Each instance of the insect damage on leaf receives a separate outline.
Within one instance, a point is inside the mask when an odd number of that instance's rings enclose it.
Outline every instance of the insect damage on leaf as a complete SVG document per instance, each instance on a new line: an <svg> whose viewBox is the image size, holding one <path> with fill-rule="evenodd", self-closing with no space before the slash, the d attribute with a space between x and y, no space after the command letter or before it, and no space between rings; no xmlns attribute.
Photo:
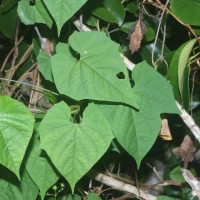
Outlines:
<svg viewBox="0 0 200 200"><path fill-rule="evenodd" d="M140 17L133 25L132 28L129 33L128 38L129 40L130 38L129 46L130 51L131 49L131 53L133 53L137 51L140 47L141 41L146 32L146 26L142 21Z"/></svg>
<svg viewBox="0 0 200 200"><path fill-rule="evenodd" d="M181 157L183 162L184 162L184 167L187 168L188 164L188 162L192 162L194 160L194 156L193 154L196 150L196 148L193 143L193 142L190 137L191 136L187 135L184 138L184 139L180 147L175 147L177 148L172 149L172 152L176 155Z"/></svg>

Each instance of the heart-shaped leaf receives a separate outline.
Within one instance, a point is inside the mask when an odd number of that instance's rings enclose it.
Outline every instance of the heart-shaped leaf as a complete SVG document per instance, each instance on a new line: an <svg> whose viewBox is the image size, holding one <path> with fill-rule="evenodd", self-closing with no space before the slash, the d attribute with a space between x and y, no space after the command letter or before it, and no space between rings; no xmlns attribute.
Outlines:
<svg viewBox="0 0 200 200"><path fill-rule="evenodd" d="M21 103L7 96L0 96L0 132L0 148L1 146L0 155L0 163L9 169L16 174L19 179L20 179L19 170L27 148L30 139L32 135L34 122L34 119L32 115L28 109Z"/></svg>
<svg viewBox="0 0 200 200"><path fill-rule="evenodd" d="M77 0L73 1L65 0L43 0L50 13L53 17L56 23L58 31L58 36L60 33L61 29L65 22L69 20L86 2L88 0Z"/></svg>
<svg viewBox="0 0 200 200"><path fill-rule="evenodd" d="M139 168L141 161L150 149L154 143L161 128L161 124L160 113L180 113L176 106L175 101L173 97L172 89L169 83L158 73L150 66L146 62L142 62L135 67L133 71L133 78L135 82L135 91L140 98L140 107L139 111L137 111L128 107L120 105L99 105L109 121L112 128L113 132L116 137L118 141L124 148L128 153L134 157Z"/></svg>
<svg viewBox="0 0 200 200"><path fill-rule="evenodd" d="M127 71L124 64L122 59L119 54L118 50L119 46L108 38L104 33L98 32L76 32L69 37L69 42L72 48L80 54L80 60L75 59L69 51L64 54L59 52L54 56L52 58L52 70L55 83L58 90L61 94L64 94L76 100L89 99L107 101L120 102L128 104L138 108L137 101L138 97L132 92Z"/></svg>
<svg viewBox="0 0 200 200"><path fill-rule="evenodd" d="M108 148L113 138L113 135L108 122L104 115L94 104L90 104L84 111L83 118L80 124L74 124L72 121L70 110L68 106L63 102L54 105L48 112L42 121L40 125L39 130L41 141L41 148L45 150L56 167L69 183L74 192L74 187L77 181L90 170L93 165L98 161Z"/></svg>

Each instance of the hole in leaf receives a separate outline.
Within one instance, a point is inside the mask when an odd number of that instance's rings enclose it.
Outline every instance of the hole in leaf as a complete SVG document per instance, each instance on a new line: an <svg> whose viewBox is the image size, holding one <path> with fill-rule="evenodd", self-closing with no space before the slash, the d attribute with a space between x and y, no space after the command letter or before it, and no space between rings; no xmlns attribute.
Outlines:
<svg viewBox="0 0 200 200"><path fill-rule="evenodd" d="M30 6L34 6L35 4L35 0L31 0L29 3Z"/></svg>
<svg viewBox="0 0 200 200"><path fill-rule="evenodd" d="M116 74L117 78L120 79L125 79L125 76L123 72L120 72Z"/></svg>

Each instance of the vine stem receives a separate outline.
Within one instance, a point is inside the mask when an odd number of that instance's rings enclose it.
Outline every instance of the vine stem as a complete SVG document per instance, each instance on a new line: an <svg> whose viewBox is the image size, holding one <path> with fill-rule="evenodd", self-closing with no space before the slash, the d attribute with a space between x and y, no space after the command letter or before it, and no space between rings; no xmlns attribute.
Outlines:
<svg viewBox="0 0 200 200"><path fill-rule="evenodd" d="M198 141L200 142L200 129L193 119L179 103L179 102L176 101L176 104L181 113L179 114L182 119L186 125L190 130ZM120 54L123 59L125 64L128 69L132 71L134 69L135 65L134 63L133 63L126 57L122 54ZM82 30L86 32L88 31L92 31L92 30L88 28L88 27L83 24L82 25L83 30L82 28ZM79 30L80 28L80 22L81 21L77 20L75 21L74 22L74 23Z"/></svg>

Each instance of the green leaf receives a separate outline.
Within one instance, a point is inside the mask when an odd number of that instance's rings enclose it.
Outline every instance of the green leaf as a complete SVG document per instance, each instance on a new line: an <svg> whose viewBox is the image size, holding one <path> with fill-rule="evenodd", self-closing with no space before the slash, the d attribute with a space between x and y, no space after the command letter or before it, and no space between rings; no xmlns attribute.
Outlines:
<svg viewBox="0 0 200 200"><path fill-rule="evenodd" d="M182 21L187 24L196 25L200 25L200 11L199 13L200 7L200 1L198 0L171 0L171 4L170 7L173 13Z"/></svg>
<svg viewBox="0 0 200 200"><path fill-rule="evenodd" d="M69 196L68 194L67 200L81 200L81 197L79 195L75 194L70 194Z"/></svg>
<svg viewBox="0 0 200 200"><path fill-rule="evenodd" d="M30 139L32 135L34 122L34 119L32 115L26 107L21 103L7 96L0 96L0 106L1 104L0 111L0 142L1 150L0 159L0 163L9 169L16 174L20 180L20 176L19 172L21 164L23 159Z"/></svg>
<svg viewBox="0 0 200 200"><path fill-rule="evenodd" d="M137 111L128 107L120 105L99 105L99 106L105 114L118 141L127 152L137 161L138 168L141 162L141 161L150 149L154 143L161 128L161 124L160 113L177 113L179 112L176 106L171 87L167 81L151 67L145 62L142 62L135 67L133 71L133 78L135 82L135 92L137 92L141 102L139 111Z"/></svg>
<svg viewBox="0 0 200 200"><path fill-rule="evenodd" d="M141 101L147 100L151 107L152 108L156 109L156 112L163 113L180 113L180 112L176 105L171 85L167 82L165 78L164 78L158 73L149 65L145 61L138 64L137 64L132 73L132 76L135 83L136 84L135 89L135 93L138 93L139 96Z"/></svg>
<svg viewBox="0 0 200 200"><path fill-rule="evenodd" d="M45 194L50 187L54 184L56 183L60 176L59 175L59 174L54 167L49 159L50 158L47 158L46 154L44 154L39 147L40 142L39 140L39 136L36 128L34 135L32 146L28 155L28 160L27 158L26 166L27 170L30 175L32 179L40 190L41 199L44 199Z"/></svg>
<svg viewBox="0 0 200 200"><path fill-rule="evenodd" d="M2 166L0 166L0 172L1 170L0 177L0 185L1 191L0 200L36 200L38 193L38 189L31 179L29 175L26 170L24 170L21 177L21 181L19 182L16 177L12 173Z"/></svg>
<svg viewBox="0 0 200 200"><path fill-rule="evenodd" d="M170 66L170 81L173 86L173 89L175 97L180 103L183 102L183 105L186 110L190 109L189 108L189 77L188 62L190 54L196 41L196 39L194 39L190 41L185 43L179 47L179 48L175 53L171 61Z"/></svg>
<svg viewBox="0 0 200 200"><path fill-rule="evenodd" d="M2 3L4 2L1 2L0 11L0 30L5 36L11 38L9 39L13 39L16 25L17 11L17 1L11 1L9 0L9 1Z"/></svg>
<svg viewBox="0 0 200 200"><path fill-rule="evenodd" d="M175 198L173 198L166 196L163 195L159 196L155 199L158 200L175 200Z"/></svg>
<svg viewBox="0 0 200 200"><path fill-rule="evenodd" d="M43 4L42 0L36 0L36 2L34 6L32 6L29 4L29 0L21 0L18 4L18 10L17 8L18 14L22 22L26 25L31 25L37 23L41 23L46 24L50 29L52 25L52 21L46 9Z"/></svg>
<svg viewBox="0 0 200 200"><path fill-rule="evenodd" d="M170 172L170 174L169 175L172 180L182 183L186 182L186 181L183 176L182 174L184 173L181 171L181 167L179 166L175 168ZM190 171L195 177L196 175L196 173L194 169L192 169L194 168L190 169Z"/></svg>
<svg viewBox="0 0 200 200"><path fill-rule="evenodd" d="M150 64L152 64L152 52L154 48L154 58L155 61L165 58L165 55L166 57L169 52L170 54L170 50L166 47L168 46L164 46L164 52L162 56L162 41L159 39L158 39L155 47L154 47L154 43L149 44L145 46L141 49L140 53L143 59L144 60L145 60Z"/></svg>
<svg viewBox="0 0 200 200"><path fill-rule="evenodd" d="M94 104L90 104L85 110L83 114L83 118L80 124L74 124L72 121L70 110L68 106L63 102L54 105L48 112L41 123L39 130L40 135L41 139L41 148L45 150L56 167L69 183L73 192L76 182L83 176L88 172L91 168L101 157L105 153L109 146L113 138L113 135L109 125L104 115Z"/></svg>
<svg viewBox="0 0 200 200"><path fill-rule="evenodd" d="M123 61L119 54L118 50L119 46L108 38L104 33L98 32L76 32L70 36L69 41L72 48L80 54L80 60L75 59L69 51L64 54L59 52L54 56L52 58L52 68L54 80L57 88L59 92L77 100L88 99L92 99L106 101L122 102L133 106L137 108L138 107L137 100L138 97L132 93L131 88L129 81L128 74ZM125 77L121 79L117 77L120 73ZM69 47L66 45L67 49Z"/></svg>
<svg viewBox="0 0 200 200"><path fill-rule="evenodd" d="M115 23L121 26L124 20L125 16L124 8L120 0L103 0L100 6L95 9L92 13L96 16L106 21L111 23Z"/></svg>
<svg viewBox="0 0 200 200"><path fill-rule="evenodd" d="M37 60L40 66L39 70L42 74L45 79L49 81L53 82L53 77L51 67L51 58L45 53L47 52L40 52L38 56L37 55Z"/></svg>
<svg viewBox="0 0 200 200"><path fill-rule="evenodd" d="M64 0L43 0L50 13L54 19L57 27L58 33L59 36L60 34L61 29L65 22L69 20L87 1L88 0L78 0L74 1Z"/></svg>
<svg viewBox="0 0 200 200"><path fill-rule="evenodd" d="M132 2L131 2L125 7L125 11L129 12L135 15L138 15L138 6L136 1Z"/></svg>
<svg viewBox="0 0 200 200"><path fill-rule="evenodd" d="M101 198L96 194L92 192L88 194L88 196L87 200L101 200Z"/></svg>

